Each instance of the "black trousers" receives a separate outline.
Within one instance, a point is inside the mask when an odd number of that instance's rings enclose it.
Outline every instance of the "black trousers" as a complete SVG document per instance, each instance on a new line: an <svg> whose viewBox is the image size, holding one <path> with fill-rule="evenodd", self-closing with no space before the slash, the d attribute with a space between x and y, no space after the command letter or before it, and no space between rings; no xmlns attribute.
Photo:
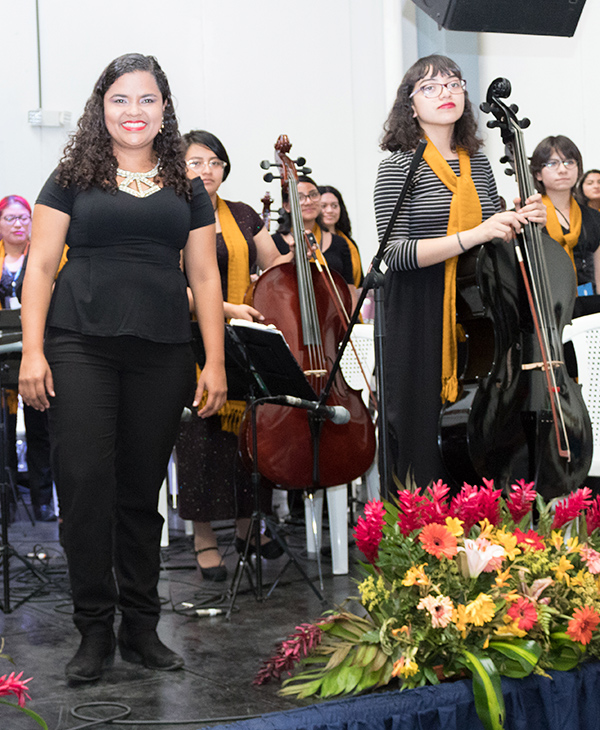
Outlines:
<svg viewBox="0 0 600 730"><path fill-rule="evenodd" d="M112 626L116 607L120 609L130 632L156 628L161 607L157 589L160 567L160 539L163 520L157 510L158 495L178 430L181 414L193 375L193 356L188 344L160 344L134 337L93 337L51 328L46 337L46 353L53 375L56 395L49 410L52 464L64 526L64 545L68 561L74 608L74 622L83 635L103 631Z"/></svg>

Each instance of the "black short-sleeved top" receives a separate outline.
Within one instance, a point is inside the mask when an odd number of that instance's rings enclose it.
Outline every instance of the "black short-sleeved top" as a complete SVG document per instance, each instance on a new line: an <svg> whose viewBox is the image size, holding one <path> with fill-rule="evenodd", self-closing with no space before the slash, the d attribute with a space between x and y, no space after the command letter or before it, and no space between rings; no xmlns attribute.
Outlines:
<svg viewBox="0 0 600 730"><path fill-rule="evenodd" d="M145 198L139 198L119 190L115 193L96 188L82 190L74 185L64 188L57 183L55 170L44 186L36 202L68 214L71 218L66 240L69 247L68 260L57 278L47 318L47 326L75 331L86 335L107 336L131 335L156 342L169 343L188 342L191 337L189 310L185 277L180 267L180 251L186 244L190 231L214 223L214 215L211 202L199 177L193 180L193 197L190 203L168 186Z"/></svg>
<svg viewBox="0 0 600 730"><path fill-rule="evenodd" d="M351 255L348 243L340 236L332 233L332 240L330 246L322 253L330 269L338 272L348 284L354 285L354 280ZM283 255L289 253L290 249L286 241L280 233L276 233L272 236L279 252Z"/></svg>

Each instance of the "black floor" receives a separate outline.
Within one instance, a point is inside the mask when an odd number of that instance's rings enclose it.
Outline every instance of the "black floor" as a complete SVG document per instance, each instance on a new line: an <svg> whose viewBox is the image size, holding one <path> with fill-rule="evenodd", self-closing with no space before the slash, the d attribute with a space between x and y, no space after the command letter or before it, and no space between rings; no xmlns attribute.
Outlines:
<svg viewBox="0 0 600 730"><path fill-rule="evenodd" d="M299 707L297 702L277 696L277 683L255 688L251 682L262 660L273 654L276 643L293 631L296 625L316 619L326 609L357 593L351 576L332 576L330 560L323 558L325 605L321 603L293 565L289 565L269 599L259 603L244 576L232 616L197 617L194 608L207 607L228 608L227 591L230 585L203 582L193 563L190 540L177 517L171 517L171 545L163 550L164 569L161 575L160 590L164 603L158 632L164 642L184 656L186 663L183 671L160 673L123 662L117 653L114 665L95 685L72 688L65 683L64 666L78 648L79 637L72 624L65 559L58 541L58 523L38 523L33 527L21 505L15 522L9 527L9 544L22 556L47 555L30 560L44 580L36 578L17 556L10 559L10 592L11 612L0 612L0 635L5 639L5 652L13 658L14 666L0 658L0 675L23 670L25 678L31 676L29 707L44 717L50 730L68 730L87 727L104 728L196 728L225 723L224 718L239 718ZM286 539L317 586L317 562L305 559L303 525L285 525ZM39 726L19 712L0 704L0 730L28 730ZM106 706L76 707L89 703L120 703L131 710L122 721L96 723L72 715L74 710L84 718L106 718L120 711ZM226 524L219 531L219 541L229 552L226 560L231 577L238 557L227 545L234 535ZM272 583L288 560L285 556L275 561L263 561L265 584ZM351 565L359 556L351 549Z"/></svg>

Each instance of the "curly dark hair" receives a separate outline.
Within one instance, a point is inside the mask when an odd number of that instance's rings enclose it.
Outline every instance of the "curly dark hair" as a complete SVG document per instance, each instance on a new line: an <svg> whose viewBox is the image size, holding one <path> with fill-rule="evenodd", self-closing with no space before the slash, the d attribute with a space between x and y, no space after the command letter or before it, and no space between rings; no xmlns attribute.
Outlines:
<svg viewBox="0 0 600 730"><path fill-rule="evenodd" d="M113 150L112 139L105 124L104 107L104 96L113 83L124 74L140 71L150 72L155 80L165 103L162 129L155 137L153 147L159 161L158 175L164 186L172 187L177 194L191 200L192 186L186 175L186 169L179 130L167 77L154 57L131 53L123 55L113 60L101 74L78 122L77 129L66 146L58 167L57 182L65 187L74 184L85 190L94 187L116 192L118 188L116 178L118 164Z"/></svg>
<svg viewBox="0 0 600 730"><path fill-rule="evenodd" d="M396 98L384 126L384 134L380 145L382 149L394 152L414 150L424 133L414 115L414 111L410 98L416 84L429 74L455 76L462 80L462 72L456 63L448 57L435 54L420 59L407 71L398 89ZM452 143L454 150L458 147L464 148L471 156L479 151L483 143L477 132L477 124L471 103L465 90L465 107L461 118L455 123Z"/></svg>
<svg viewBox="0 0 600 730"><path fill-rule="evenodd" d="M565 160L570 159L576 160L578 171L577 179L581 176L583 171L583 163L581 153L579 149L571 139L563 135L549 136L545 138L536 146L530 159L530 170L534 180L534 184L539 193L546 194L545 186L542 181L537 179L537 174L540 174L545 163L549 161L555 151L559 153ZM571 191L572 195L576 188L576 184Z"/></svg>
<svg viewBox="0 0 600 730"><path fill-rule="evenodd" d="M350 238L352 238L351 224L345 203L340 192L335 187L328 185L324 186L318 186L318 189L321 194L329 193L334 195L338 201L340 209L340 216L338 221L336 224L336 228ZM323 227L321 215L317 218L317 222Z"/></svg>

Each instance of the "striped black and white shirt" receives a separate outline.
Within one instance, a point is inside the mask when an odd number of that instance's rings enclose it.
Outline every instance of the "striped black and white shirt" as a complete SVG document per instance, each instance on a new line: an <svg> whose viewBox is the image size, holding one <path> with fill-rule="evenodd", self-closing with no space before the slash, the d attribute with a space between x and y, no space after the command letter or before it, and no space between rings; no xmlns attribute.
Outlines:
<svg viewBox="0 0 600 730"><path fill-rule="evenodd" d="M417 243L419 239L441 237L446 235L452 193L438 178L423 159L419 165L385 250L384 259L389 269L398 271L418 269L417 254ZM380 163L374 194L375 209L379 240L383 237L408 172L414 152L395 152ZM498 193L489 161L483 154L477 153L471 159L471 173L481 204L483 221L500 210ZM448 160L449 166L459 176L459 160Z"/></svg>

